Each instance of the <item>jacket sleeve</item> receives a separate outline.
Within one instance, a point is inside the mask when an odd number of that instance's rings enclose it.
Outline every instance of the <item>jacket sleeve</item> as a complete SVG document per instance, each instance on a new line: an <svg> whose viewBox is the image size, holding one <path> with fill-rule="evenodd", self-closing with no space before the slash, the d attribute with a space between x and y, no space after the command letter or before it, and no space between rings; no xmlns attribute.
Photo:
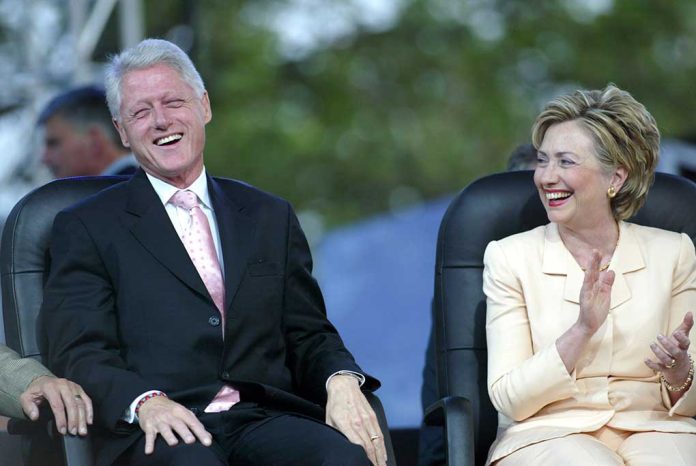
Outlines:
<svg viewBox="0 0 696 466"><path fill-rule="evenodd" d="M533 415L550 403L571 397L579 393L575 383L575 374L568 374L554 343L534 353L528 316L522 285L511 268L499 243L491 242L486 249L484 257L483 290L487 297L486 329L488 353L488 377L487 382L490 399L497 410L515 421L521 421Z"/></svg>
<svg viewBox="0 0 696 466"><path fill-rule="evenodd" d="M47 336L49 367L59 375L80 384L92 399L95 407L95 422L110 430L115 430L125 410L137 396L153 388L135 372L129 371L121 354L125 349L120 346L115 294L112 282L93 239L84 223L76 214L68 211L59 213L55 219L50 243L51 263L50 271L45 288L41 316Z"/></svg>
<svg viewBox="0 0 696 466"><path fill-rule="evenodd" d="M38 362L30 358L22 358L15 352L4 345L0 345L0 414L3 415L16 418L26 418L20 403L19 398L33 380L41 376L48 375L52 375L50 371Z"/></svg>
<svg viewBox="0 0 696 466"><path fill-rule="evenodd" d="M696 255L693 244L688 235L681 233L679 260L675 268L674 273L668 332L673 332L682 322L686 313L690 311L696 316ZM668 409L670 415L680 415L690 417L696 416L696 382L692 381L691 388L672 406L667 388L662 384L661 388L663 402ZM689 349L692 360L696 360L696 352L694 346L694 329L689 336L692 343Z"/></svg>
<svg viewBox="0 0 696 466"><path fill-rule="evenodd" d="M288 350L287 362L300 393L322 406L326 400L326 382L331 375L342 370L352 371L364 375L366 379L362 390L372 391L379 387L379 382L363 372L345 346L337 331L327 318L324 301L318 285L312 274L312 260L306 238L292 209L288 204L288 223L287 252L283 301L283 330Z"/></svg>

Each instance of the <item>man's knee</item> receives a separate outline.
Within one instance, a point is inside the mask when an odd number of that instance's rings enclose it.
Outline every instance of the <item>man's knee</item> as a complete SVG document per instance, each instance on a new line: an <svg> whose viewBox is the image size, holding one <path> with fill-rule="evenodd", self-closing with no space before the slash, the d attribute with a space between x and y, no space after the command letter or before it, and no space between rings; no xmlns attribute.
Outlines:
<svg viewBox="0 0 696 466"><path fill-rule="evenodd" d="M372 464L368 458L363 448L347 441L329 449L325 449L321 461L317 463L323 466L371 466Z"/></svg>
<svg viewBox="0 0 696 466"><path fill-rule="evenodd" d="M243 433L231 446L230 464L270 465L275 466L279 465L328 466L367 466L371 465L364 450L359 446L351 443L344 435L320 421L294 415L282 414L273 417L260 424L252 426L248 431Z"/></svg>
<svg viewBox="0 0 696 466"><path fill-rule="evenodd" d="M181 443L174 447L170 447L170 453L169 458L166 464L172 466L187 466L191 465L202 466L224 466L227 464L219 458L212 449L199 443L189 445Z"/></svg>
<svg viewBox="0 0 696 466"><path fill-rule="evenodd" d="M220 459L215 452L214 447L207 447L198 442L191 444L186 444L182 442L174 446L170 446L158 437L155 446L154 452L150 455L145 455L144 450L144 442L139 442L126 453L117 464L122 465L141 466L139 465L158 466L187 466L191 465L202 466L226 466L227 463Z"/></svg>

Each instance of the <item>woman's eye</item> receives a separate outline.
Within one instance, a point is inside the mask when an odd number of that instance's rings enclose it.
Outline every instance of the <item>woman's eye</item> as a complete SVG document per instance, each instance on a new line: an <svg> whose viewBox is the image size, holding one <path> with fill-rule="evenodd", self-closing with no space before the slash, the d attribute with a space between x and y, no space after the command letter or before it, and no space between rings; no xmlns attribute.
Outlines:
<svg viewBox="0 0 696 466"><path fill-rule="evenodd" d="M568 167L574 165L574 163L572 160L566 159L560 159L559 164L560 166L564 167Z"/></svg>

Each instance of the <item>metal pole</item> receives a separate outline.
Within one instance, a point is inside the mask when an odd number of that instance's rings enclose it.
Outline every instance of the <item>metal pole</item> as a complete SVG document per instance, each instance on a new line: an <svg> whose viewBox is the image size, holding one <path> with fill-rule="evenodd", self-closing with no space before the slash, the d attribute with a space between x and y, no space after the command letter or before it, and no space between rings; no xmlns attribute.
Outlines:
<svg viewBox="0 0 696 466"><path fill-rule="evenodd" d="M121 45L123 49L131 47L140 42L144 37L144 13L142 0L120 0L119 21L121 41Z"/></svg>
<svg viewBox="0 0 696 466"><path fill-rule="evenodd" d="M96 45L103 32L105 26L117 0L97 0L79 36L77 44L77 51L79 59L85 62L89 61Z"/></svg>

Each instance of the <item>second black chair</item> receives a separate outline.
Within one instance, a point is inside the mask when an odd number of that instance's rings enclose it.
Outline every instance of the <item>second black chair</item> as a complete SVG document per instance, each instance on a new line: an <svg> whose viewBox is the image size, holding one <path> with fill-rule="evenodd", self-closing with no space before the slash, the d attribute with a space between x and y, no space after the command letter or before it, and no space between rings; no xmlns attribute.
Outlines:
<svg viewBox="0 0 696 466"><path fill-rule="evenodd" d="M426 424L445 424L448 465L483 465L490 446L496 436L497 414L489 399L487 391L487 352L485 327L486 315L486 299L482 289L483 256L487 243L549 223L533 182L531 171L501 173L484 177L470 184L453 200L443 218L439 232L436 257L434 309L439 394L441 399L426 411ZM681 177L658 173L645 205L630 222L688 234L692 240L696 239L696 184Z"/></svg>

